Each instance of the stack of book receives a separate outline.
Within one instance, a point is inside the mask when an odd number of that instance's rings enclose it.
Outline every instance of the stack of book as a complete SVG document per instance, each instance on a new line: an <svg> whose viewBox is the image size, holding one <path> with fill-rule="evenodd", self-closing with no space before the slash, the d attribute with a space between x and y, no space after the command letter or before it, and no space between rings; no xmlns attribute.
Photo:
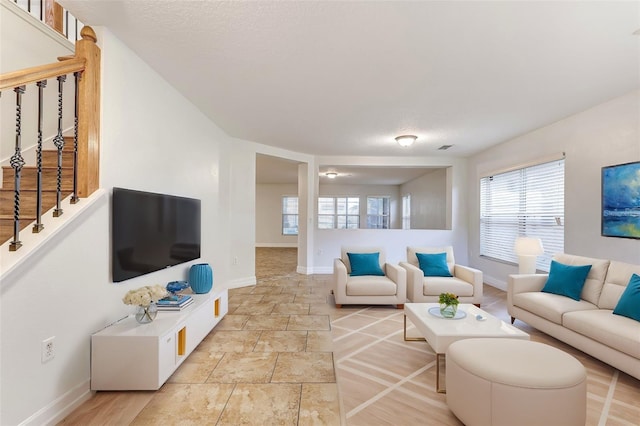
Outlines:
<svg viewBox="0 0 640 426"><path fill-rule="evenodd" d="M157 303L158 311L179 311L190 305L194 301L192 297L188 295L181 295L179 294L175 296L170 296L160 300Z"/></svg>

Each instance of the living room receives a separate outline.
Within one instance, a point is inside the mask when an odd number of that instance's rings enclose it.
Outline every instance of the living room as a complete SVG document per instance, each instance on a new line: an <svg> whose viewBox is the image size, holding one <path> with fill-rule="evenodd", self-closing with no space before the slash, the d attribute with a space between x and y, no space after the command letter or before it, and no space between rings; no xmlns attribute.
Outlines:
<svg viewBox="0 0 640 426"><path fill-rule="evenodd" d="M109 192L114 186L193 197L203 200L203 259L214 267L216 284L231 288L255 284L255 198L255 167L257 154L279 157L305 164L299 184L307 194L306 210L314 212L316 171L321 164L375 166L433 166L451 168L451 228L443 230L372 230L320 232L313 226L300 226L298 268L301 273L327 273L331 259L338 256L340 246L347 238L350 244L369 245L384 238L390 261L404 260L406 245L453 245L458 262L482 269L486 283L504 289L508 275L517 272L517 265L488 260L479 254L479 178L487 173L533 162L565 152L565 252L640 264L640 240L601 237L601 167L640 160L640 97L638 77L638 37L631 34L640 27L637 3L620 3L595 3L584 18L589 31L604 37L607 22L616 28L616 36L633 47L628 58L621 62L607 62L593 43L573 36L555 53L556 62L585 50L590 62L578 63L578 70L596 69L588 83L575 84L576 75L558 73L554 62L539 64L541 68L526 74L533 78L540 73L553 91L568 85L571 91L562 93L575 101L574 109L521 131L490 140L494 145L466 156L442 155L425 149L416 154L394 148L395 155L377 154L378 145L363 143L357 155L315 155L302 150L272 146L257 138L233 137L234 132L223 130L222 122L228 125L225 115L215 120L188 98L137 50L141 48L124 42L116 24L86 21L95 26L103 56L102 135L100 185L104 190L95 195L89 210L7 275L2 273L1 321L2 325L1 424L38 423L89 395L89 335L131 312L120 300L128 290L150 284L161 284L186 277L188 266L177 267L114 285L110 276L110 215ZM505 109L502 119L506 124L520 119L520 114L553 108L553 104L528 103L534 94L528 89L530 81L516 80L505 90L519 93L522 104L517 114ZM19 65L3 58L1 73L49 61L70 52L62 46L45 58L22 58ZM40 363L40 341L56 335L57 353L52 363ZM473 89L489 100L495 96L493 89L475 81L473 71L469 71L467 91ZM2 40L16 40L4 32L11 17L2 1ZM456 65L471 68L483 65L479 58ZM81 11L92 6L87 2L65 2ZM393 135L378 144L394 145ZM259 85L253 87L256 98L262 96ZM223 93L230 103L234 93ZM597 83L610 83L607 91ZM469 112L465 119L472 120L474 112ZM269 98L276 108L278 98ZM398 80L404 79L399 65ZM501 70L502 61L493 70Z"/></svg>

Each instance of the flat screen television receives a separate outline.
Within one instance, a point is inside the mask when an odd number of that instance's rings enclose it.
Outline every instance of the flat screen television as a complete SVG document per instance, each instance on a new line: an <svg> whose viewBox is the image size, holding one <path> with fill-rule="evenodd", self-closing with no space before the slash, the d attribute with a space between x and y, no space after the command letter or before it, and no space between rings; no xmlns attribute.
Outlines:
<svg viewBox="0 0 640 426"><path fill-rule="evenodd" d="M201 250L201 201L196 199L156 193L145 192L121 188L113 188L112 207L112 278L114 282L119 282L199 258Z"/></svg>

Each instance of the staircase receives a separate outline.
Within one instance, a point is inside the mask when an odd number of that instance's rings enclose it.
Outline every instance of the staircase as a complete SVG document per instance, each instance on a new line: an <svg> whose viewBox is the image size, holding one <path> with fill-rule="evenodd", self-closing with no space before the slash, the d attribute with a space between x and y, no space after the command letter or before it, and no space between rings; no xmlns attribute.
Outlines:
<svg viewBox="0 0 640 426"><path fill-rule="evenodd" d="M26 165L22 168L20 190L20 232L33 232L28 228L36 219L37 179L37 167L33 165ZM14 198L14 169L9 166L2 166L2 185L0 189L0 245L13 238ZM42 216L56 206L57 176L57 149L46 150L42 150ZM74 142L73 137L67 135L62 153L61 200L67 197L73 193L73 148Z"/></svg>

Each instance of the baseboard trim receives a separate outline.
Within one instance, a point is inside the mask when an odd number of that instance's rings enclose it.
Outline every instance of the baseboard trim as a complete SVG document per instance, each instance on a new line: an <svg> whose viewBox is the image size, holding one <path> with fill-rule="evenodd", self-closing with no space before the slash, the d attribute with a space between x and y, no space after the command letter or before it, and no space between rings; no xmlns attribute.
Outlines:
<svg viewBox="0 0 640 426"><path fill-rule="evenodd" d="M229 289L234 288L246 287L247 286L256 285L257 281L256 276L241 278L233 280L232 280L227 283L226 283L225 287Z"/></svg>
<svg viewBox="0 0 640 426"><path fill-rule="evenodd" d="M503 291L507 291L507 284L505 281L499 280L495 278L490 276L484 275L483 278L483 282L491 286L499 289Z"/></svg>
<svg viewBox="0 0 640 426"><path fill-rule="evenodd" d="M70 390L41 409L19 424L23 426L56 425L82 404L91 398L93 394L90 389L90 380L86 380Z"/></svg>
<svg viewBox="0 0 640 426"><path fill-rule="evenodd" d="M310 267L306 267L298 265L296 271L298 273L307 275L316 274L332 274L333 272L333 268L331 267L314 267L316 268Z"/></svg>
<svg viewBox="0 0 640 426"><path fill-rule="evenodd" d="M256 242L255 247L264 248L297 248L298 246L297 242L295 243L257 243Z"/></svg>

